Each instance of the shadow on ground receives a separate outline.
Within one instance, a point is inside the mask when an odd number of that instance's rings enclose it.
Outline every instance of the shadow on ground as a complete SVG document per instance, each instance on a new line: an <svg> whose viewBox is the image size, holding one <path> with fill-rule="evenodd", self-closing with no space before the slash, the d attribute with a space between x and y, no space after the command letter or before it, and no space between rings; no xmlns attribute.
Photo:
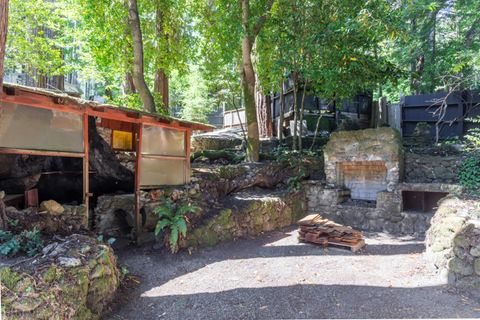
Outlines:
<svg viewBox="0 0 480 320"><path fill-rule="evenodd" d="M444 285L432 285L431 277L423 281L423 268L420 254L424 249L423 243L418 241L384 241L376 237L362 252L355 254L345 250L323 248L307 244L298 244L294 227L265 234L256 239L244 240L221 244L215 247L200 250L190 255L185 252L174 255L164 252L153 251L150 246L124 249L118 253L121 262L127 265L132 274L138 275L140 284L120 292L116 306L106 319L250 319L283 318L464 318L480 317L480 304L460 295ZM292 283L297 276L297 259L304 269L304 274L319 274L312 283L307 279L301 283ZM267 273L267 279L256 281L249 275L257 269ZM385 282L389 277L396 281L394 287Z"/></svg>

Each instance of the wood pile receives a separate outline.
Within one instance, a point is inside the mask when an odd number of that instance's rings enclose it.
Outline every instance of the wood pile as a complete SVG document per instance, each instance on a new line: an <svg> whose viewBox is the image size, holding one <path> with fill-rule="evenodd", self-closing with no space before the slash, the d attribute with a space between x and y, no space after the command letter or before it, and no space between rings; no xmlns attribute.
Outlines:
<svg viewBox="0 0 480 320"><path fill-rule="evenodd" d="M359 250L366 245L365 244L362 232L355 230L350 227L347 227L324 218L317 214L311 214L300 220L298 223L300 227L299 234L299 240L302 242L307 242L327 246L335 246L350 249L353 253Z"/></svg>

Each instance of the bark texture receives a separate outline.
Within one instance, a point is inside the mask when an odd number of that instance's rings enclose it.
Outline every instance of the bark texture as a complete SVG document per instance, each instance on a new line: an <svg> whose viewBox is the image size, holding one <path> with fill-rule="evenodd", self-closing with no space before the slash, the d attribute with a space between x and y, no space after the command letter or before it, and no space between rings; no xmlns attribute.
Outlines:
<svg viewBox="0 0 480 320"><path fill-rule="evenodd" d="M4 68L4 60L6 48L6 42L8 26L8 6L9 0L0 0L0 90L3 84Z"/></svg>
<svg viewBox="0 0 480 320"><path fill-rule="evenodd" d="M137 2L136 0L128 0L128 12L129 10L128 20L133 42L133 50L134 54L133 65L133 73L132 75L134 84L139 94L144 106L145 111L155 113L156 111L154 99L145 81L144 72L144 63L143 40L140 24Z"/></svg>
<svg viewBox="0 0 480 320"><path fill-rule="evenodd" d="M154 87L154 91L160 94L162 98L162 107L168 114L169 104L169 86L168 77L164 69L160 68L155 72ZM162 11L159 9L157 9L156 16L156 26L157 40L159 43L161 38L168 42L168 34L166 34L163 26L164 22ZM161 59L160 54L157 54L157 59ZM159 53L161 48L158 48Z"/></svg>
<svg viewBox="0 0 480 320"><path fill-rule="evenodd" d="M271 110L271 97L268 95L264 95L260 88L258 86L258 78L257 80L256 93L255 91L257 111L258 110L257 114L259 126L259 133L260 137L264 138L268 138L272 137L273 133Z"/></svg>
<svg viewBox="0 0 480 320"><path fill-rule="evenodd" d="M241 40L242 56L242 62L241 75L243 94L243 98L246 115L247 125L247 161L251 162L255 162L259 160L259 151L260 147L259 132L257 117L257 110L255 100L255 71L253 66L251 54L253 45L267 18L274 1L274 0L268 1L264 14L258 18L255 24L252 25L251 21L249 0L240 0L242 15L242 20L243 36Z"/></svg>

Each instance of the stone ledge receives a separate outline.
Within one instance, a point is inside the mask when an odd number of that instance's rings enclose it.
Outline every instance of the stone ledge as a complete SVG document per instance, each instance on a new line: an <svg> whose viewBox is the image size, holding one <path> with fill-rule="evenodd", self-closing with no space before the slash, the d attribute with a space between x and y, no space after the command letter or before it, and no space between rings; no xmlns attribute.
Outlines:
<svg viewBox="0 0 480 320"><path fill-rule="evenodd" d="M303 201L301 194L289 193L281 193L265 194L261 196L244 193L239 193L226 202L224 206L218 213L201 225L195 227L187 233L187 238L180 242L180 248L194 248L199 247L212 246L220 242L232 240L238 238L250 237L258 235L264 232L277 229L291 225L304 216Z"/></svg>
<svg viewBox="0 0 480 320"><path fill-rule="evenodd" d="M430 225L430 220L433 215L431 214L407 212L392 213L380 209L374 208L339 204L331 206L318 206L315 211L311 211L311 213L316 213L321 215L326 218L334 221L363 231L380 232L385 232L393 234L410 234L423 235Z"/></svg>

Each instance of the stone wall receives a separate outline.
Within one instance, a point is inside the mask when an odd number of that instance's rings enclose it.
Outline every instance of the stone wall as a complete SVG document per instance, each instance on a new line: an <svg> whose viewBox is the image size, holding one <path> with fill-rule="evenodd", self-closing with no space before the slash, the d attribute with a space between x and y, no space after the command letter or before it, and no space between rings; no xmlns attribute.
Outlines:
<svg viewBox="0 0 480 320"><path fill-rule="evenodd" d="M46 234L70 234L78 231L82 229L87 229L88 225L88 213L84 205L61 205L52 199L41 203L39 209L35 208L30 208L19 210L13 207L6 207L6 214L9 219L18 221L18 225L13 228L19 231L27 229L28 230L36 228Z"/></svg>
<svg viewBox="0 0 480 320"><path fill-rule="evenodd" d="M77 319L82 320L99 319L106 305L111 302L120 283L120 274L113 251L108 245L99 243L96 239L81 235L74 234L61 241L49 244L43 250L43 254L36 256L34 260L28 259L16 264L12 267L7 267L0 269L1 284L2 315L7 319Z"/></svg>
<svg viewBox="0 0 480 320"><path fill-rule="evenodd" d="M192 230L180 244L181 248L211 246L221 242L239 238L255 236L267 231L278 229L292 224L304 216L303 201L301 194L279 192L260 195L256 193L240 193L225 200L228 205L217 214L211 218L203 222L202 225L194 226Z"/></svg>
<svg viewBox="0 0 480 320"><path fill-rule="evenodd" d="M423 235L430 225L430 220L433 215L428 213L402 212L402 203L401 188L403 184L399 185L395 192L389 192L385 191L377 193L377 201L373 202L349 200L349 190L329 188L325 183L318 181L306 181L304 184L306 208L308 212L321 214L323 216L336 222L362 230L376 232L386 232L394 234L412 234ZM412 189L415 186L409 185L404 186Z"/></svg>
<svg viewBox="0 0 480 320"><path fill-rule="evenodd" d="M438 270L448 276L449 283L468 290L480 296L480 202L476 201L469 201L457 198L449 197L442 201L432 220L432 225L427 233L425 258Z"/></svg>
<svg viewBox="0 0 480 320"><path fill-rule="evenodd" d="M331 206L317 206L315 211L310 211L319 214L326 218L341 224L360 230L374 232L385 232L393 234L424 235L429 227L432 214L407 212L392 213L375 207L364 207L357 205L339 204Z"/></svg>
<svg viewBox="0 0 480 320"><path fill-rule="evenodd" d="M406 153L405 156L405 182L413 182L430 183L434 182L439 183L458 183L457 173L461 163L462 159L460 156L435 156L422 154Z"/></svg>

